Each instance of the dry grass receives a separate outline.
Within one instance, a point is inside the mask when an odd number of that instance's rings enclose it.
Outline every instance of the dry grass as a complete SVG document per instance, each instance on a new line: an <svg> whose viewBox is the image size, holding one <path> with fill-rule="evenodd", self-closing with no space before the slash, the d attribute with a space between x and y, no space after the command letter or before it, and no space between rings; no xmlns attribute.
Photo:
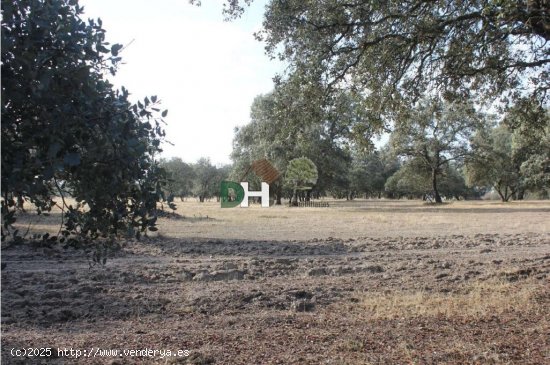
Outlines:
<svg viewBox="0 0 550 365"><path fill-rule="evenodd" d="M362 303L370 317L377 319L409 318L422 317L469 318L491 316L513 311L531 312L541 309L536 297L543 289L540 283L523 281L521 285L513 284L507 281L496 280L481 281L465 284L453 293L436 293L423 291L411 293L399 291L388 293L377 293L366 296Z"/></svg>
<svg viewBox="0 0 550 365"><path fill-rule="evenodd" d="M344 239L363 237L429 237L450 235L501 234L514 234L519 232L545 234L550 231L550 221L548 217L550 210L550 201L528 201L505 203L490 201L467 201L453 202L437 206L418 201L398 200L355 200L350 202L339 200L329 200L330 208L291 208L285 205L262 208L258 205L253 205L247 208L222 209L216 201L201 203L194 201L177 202L177 212L184 219L158 219L159 232L163 237L180 239L191 238L210 238L256 240L300 240L323 239L330 237ZM60 229L61 215L59 209L55 208L49 216L36 216L29 205L28 213L19 215L16 226L21 232L56 234Z"/></svg>
<svg viewBox="0 0 550 365"><path fill-rule="evenodd" d="M330 208L293 208L286 206L273 206L269 208L262 208L258 205L253 205L247 208L222 209L216 201L201 203L194 201L177 202L177 212L185 219L159 219L160 234L168 238L214 238L268 240L295 240L324 239L331 237L344 239L362 237L390 237L394 236L413 237L423 236L427 237L453 234L472 235L480 233L487 234L544 233L550 232L550 201L527 201L504 203L492 201L467 201L453 202L438 206L427 204L421 201L395 200L356 200L352 201L328 200ZM36 216L32 211L32 207L27 206L28 213L18 216L17 228L22 232L26 232L30 223L30 233L57 233L62 218L59 209L55 208L49 216Z"/></svg>
<svg viewBox="0 0 550 365"><path fill-rule="evenodd" d="M493 201L455 202L439 206L427 205L423 201L357 200L350 202L329 200L330 208L292 208L285 206L259 207L223 209L215 202L198 203L193 201L177 202L178 213L187 218L179 221L160 221L160 231L164 236L172 238L187 238L198 237L265 240L306 240L316 238L322 239L331 237L344 239L362 237L378 237L401 236L408 237L456 234L473 235L478 233L489 234L513 234L519 232L545 233L550 231L550 222L547 217L550 212L550 201L534 201L514 202L505 204ZM209 216L208 220L197 220L192 218Z"/></svg>

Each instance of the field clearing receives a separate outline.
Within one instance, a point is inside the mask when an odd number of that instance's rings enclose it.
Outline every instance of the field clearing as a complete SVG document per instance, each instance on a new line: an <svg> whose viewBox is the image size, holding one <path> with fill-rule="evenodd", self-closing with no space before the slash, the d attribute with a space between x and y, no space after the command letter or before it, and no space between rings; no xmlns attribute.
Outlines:
<svg viewBox="0 0 550 365"><path fill-rule="evenodd" d="M85 252L36 245L2 246L2 263L8 265L2 272L2 364L44 363L127 364L360 364L541 364L550 363L550 201L503 202L454 202L435 207L419 201L358 200L353 202L329 201L330 208L290 208L286 206L221 209L217 203L178 202L178 216L159 219L159 234L151 234L140 242L128 241L102 266L90 266ZM131 357L103 356L74 358L58 356L57 347L79 349L189 349L190 357ZM58 231L59 211L45 217L22 216L18 226L23 232L32 220L30 231ZM57 355L49 358L23 358L10 355L11 348L52 347Z"/></svg>
<svg viewBox="0 0 550 365"><path fill-rule="evenodd" d="M178 213L187 218L175 224L172 220L162 222L160 226L163 236L175 238L196 237L246 239L284 239L306 240L315 238L324 239L329 237L345 239L361 237L390 237L401 236L406 237L457 234L468 235L480 233L499 233L512 234L517 232L532 233L550 233L550 202L536 201L503 203L494 201L453 202L438 206L428 204L421 201L367 200L341 201L328 200L330 208L291 208L287 206L273 206L269 208L261 208L258 204L247 208L220 209L217 202L207 202L203 204L192 202L178 202ZM523 219L518 220L518 213Z"/></svg>

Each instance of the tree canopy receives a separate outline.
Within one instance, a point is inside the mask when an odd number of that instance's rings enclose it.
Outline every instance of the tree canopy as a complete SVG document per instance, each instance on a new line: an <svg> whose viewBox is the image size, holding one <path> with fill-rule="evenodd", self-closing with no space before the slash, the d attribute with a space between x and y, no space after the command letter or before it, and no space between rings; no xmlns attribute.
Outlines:
<svg viewBox="0 0 550 365"><path fill-rule="evenodd" d="M520 171L520 165L513 160L512 151L512 134L505 125L500 125L488 131L479 131L476 135L473 142L474 154L468 160L466 167L466 174L469 185L481 185L492 186L504 202L509 200L521 188Z"/></svg>
<svg viewBox="0 0 550 365"><path fill-rule="evenodd" d="M521 189L539 190L550 189L550 111L546 108L541 107L537 102L530 98L525 98L518 101L508 112L503 120L503 124L509 128L512 133L512 158L515 164L520 166L521 177Z"/></svg>
<svg viewBox="0 0 550 365"><path fill-rule="evenodd" d="M275 55L282 45L281 55L303 73L322 72L329 85L343 80L387 97L395 92L405 95L419 96L424 90L434 87L444 90L469 94L474 91L491 92L517 86L521 76L529 76L533 80L534 92L543 93L550 87L548 75L550 59L550 48L546 43L550 38L550 15L547 1L507 1L487 0L465 1L428 1L418 0L402 2L370 1L351 2L343 1L271 1L265 15L264 28L258 35L267 42L268 51Z"/></svg>
<svg viewBox="0 0 550 365"><path fill-rule="evenodd" d="M359 108L351 96L340 95L333 108L323 108L318 104L308 106L301 89L282 93L280 90L256 97L251 108L251 122L236 130L232 158L234 162L235 179L239 179L255 159L267 158L284 176L289 160L303 156L310 158L318 168L318 179L315 189L320 192L330 191L346 177L346 169L350 162L348 147L353 133L361 133L354 127L360 123L362 113L355 111ZM283 192L283 185L281 180L272 187L278 203ZM285 88L293 88L299 86L285 84ZM362 137L365 142L370 139ZM369 131L360 131L365 134ZM313 92L313 88L308 89Z"/></svg>
<svg viewBox="0 0 550 365"><path fill-rule="evenodd" d="M392 146L395 152L400 155L416 159L418 167L429 173L431 177L431 184L435 200L438 204L442 202L437 183L438 178L450 162L460 162L471 153L470 146L470 139L476 130L480 129L483 125L482 120L471 104L465 103L444 103L435 99L421 101L418 105L403 113L400 117L391 137Z"/></svg>
<svg viewBox="0 0 550 365"><path fill-rule="evenodd" d="M423 96L427 91L436 90L446 97L477 97L498 96L517 97L530 93L542 103L548 102L550 59L550 6L547 0L509 0L433 1L417 0L394 2L374 0L350 1L332 0L326 1L272 0L267 3L262 29L256 33L257 38L265 42L268 55L288 61L288 74L301 80L302 84L319 83L330 93L346 88L366 93L372 111L388 117L402 101L409 103ZM239 17L253 0L227 0L223 12L230 18Z"/></svg>
<svg viewBox="0 0 550 365"><path fill-rule="evenodd" d="M166 111L161 112L158 107L159 101L155 95L133 104L126 89L116 90L106 78L108 74L114 75L121 60L119 54L123 45L106 43L101 20L82 20L83 9L76 0L23 0L15 2L2 0L2 108L1 112L2 150L2 194L3 238L10 232L10 226L15 220L14 206L17 199L30 201L37 207L38 213L50 210L55 203L64 210L63 241L69 236L93 238L115 236L122 232L137 235L148 227L154 230L156 201L162 196L163 171L158 168L155 157L160 151L165 134L162 125ZM76 207L65 201L68 195L76 200Z"/></svg>
<svg viewBox="0 0 550 365"><path fill-rule="evenodd" d="M293 204L297 204L297 190L309 190L316 184L318 177L318 171L313 161L306 157L294 158L289 162L285 176L287 184L291 186L294 192L294 199Z"/></svg>
<svg viewBox="0 0 550 365"><path fill-rule="evenodd" d="M184 162L181 158L173 158L169 160L160 159L160 166L167 172L167 181L164 187L167 196L178 197L182 200L191 194L193 187L194 179L196 178L195 171L193 166Z"/></svg>
<svg viewBox="0 0 550 365"><path fill-rule="evenodd" d="M263 25L255 36L265 43L268 55L285 60L288 67L283 74L275 77L275 88L269 110L265 108L262 120L284 131L280 140L288 143L289 149L311 158L319 169L318 187L325 186L325 174L334 168L338 170L328 186L339 196L380 188L387 179L373 155L368 162L361 162L354 150L368 153L373 135L394 130L392 140L395 151L406 158L404 168L423 165L417 174L429 173L436 201L440 201L437 179L441 178L446 192L466 191L461 164L463 159L471 154L470 139L476 129L493 122L480 120L474 110L503 111L512 133L512 159L520 171L520 186L540 189L548 185L547 111L550 63L550 10L548 1L535 0L413 1L393 2L373 0L350 1L332 0L327 1L271 0L266 4ZM239 17L253 0L226 0L223 13L229 18ZM322 159L328 147L346 157ZM433 100L435 117L427 118L426 100ZM421 179L413 186L425 185L425 179Z"/></svg>
<svg viewBox="0 0 550 365"><path fill-rule="evenodd" d="M522 99L508 111L500 124L492 128L489 126L478 131L473 140L473 153L467 160L466 175L470 185L484 185L492 186L504 202L513 197L521 199L526 190L547 194L546 190L550 188L550 113L531 99Z"/></svg>

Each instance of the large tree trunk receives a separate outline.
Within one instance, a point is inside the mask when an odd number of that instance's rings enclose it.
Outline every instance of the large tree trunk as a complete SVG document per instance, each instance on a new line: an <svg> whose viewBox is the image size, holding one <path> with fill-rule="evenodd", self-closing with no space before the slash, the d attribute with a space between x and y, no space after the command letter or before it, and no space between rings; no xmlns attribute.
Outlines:
<svg viewBox="0 0 550 365"><path fill-rule="evenodd" d="M434 169L432 171L432 186L434 194L435 202L438 203L442 203L442 199L438 191L437 184L437 171L438 170Z"/></svg>

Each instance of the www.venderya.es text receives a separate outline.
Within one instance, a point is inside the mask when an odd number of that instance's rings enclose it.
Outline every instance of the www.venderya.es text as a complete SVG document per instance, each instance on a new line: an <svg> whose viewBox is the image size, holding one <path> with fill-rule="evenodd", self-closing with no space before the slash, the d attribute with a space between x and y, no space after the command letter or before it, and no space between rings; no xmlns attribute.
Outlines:
<svg viewBox="0 0 550 365"><path fill-rule="evenodd" d="M35 348L30 347L26 348L12 348L10 352L13 357L64 357L69 358L92 357L116 357L120 358L127 357L158 358L189 357L191 351L184 349L171 350L169 349L152 349L148 348L136 349L109 349L92 347L87 349L77 349L69 347L55 348Z"/></svg>

